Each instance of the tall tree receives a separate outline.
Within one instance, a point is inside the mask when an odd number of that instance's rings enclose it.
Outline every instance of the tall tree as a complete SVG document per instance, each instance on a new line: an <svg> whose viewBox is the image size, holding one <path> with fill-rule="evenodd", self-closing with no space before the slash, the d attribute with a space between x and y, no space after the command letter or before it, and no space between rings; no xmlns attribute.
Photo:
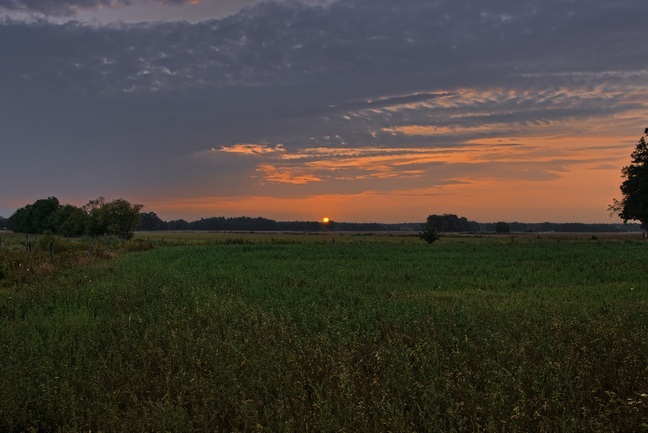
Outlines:
<svg viewBox="0 0 648 433"><path fill-rule="evenodd" d="M645 231L648 227L648 144L645 139L648 138L648 128L645 128L644 135L639 140L631 156L632 160L630 165L623 167L622 172L623 181L620 187L623 196L621 200L614 199L613 204L609 206L611 212L618 215L625 223L631 220L640 222Z"/></svg>
<svg viewBox="0 0 648 433"><path fill-rule="evenodd" d="M132 237L134 230L140 223L141 219L140 212L143 207L141 204L132 204L123 199L116 199L107 203L103 197L99 197L97 200L92 200L82 208L89 214L90 220L88 227L88 234L94 236L107 235L114 235L123 236L128 238Z"/></svg>

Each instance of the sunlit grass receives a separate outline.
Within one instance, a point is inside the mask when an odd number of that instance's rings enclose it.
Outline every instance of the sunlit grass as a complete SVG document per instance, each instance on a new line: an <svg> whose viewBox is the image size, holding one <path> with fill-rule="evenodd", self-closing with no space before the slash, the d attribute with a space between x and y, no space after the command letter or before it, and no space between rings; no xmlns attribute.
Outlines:
<svg viewBox="0 0 648 433"><path fill-rule="evenodd" d="M646 431L648 420L648 291L645 281L646 243L630 240L446 237L429 247L414 237L362 236L223 234L210 237L180 238L177 244L49 274L3 287L0 297L0 432L39 429L43 431L440 431L549 431ZM171 244L171 239L150 238L150 242Z"/></svg>

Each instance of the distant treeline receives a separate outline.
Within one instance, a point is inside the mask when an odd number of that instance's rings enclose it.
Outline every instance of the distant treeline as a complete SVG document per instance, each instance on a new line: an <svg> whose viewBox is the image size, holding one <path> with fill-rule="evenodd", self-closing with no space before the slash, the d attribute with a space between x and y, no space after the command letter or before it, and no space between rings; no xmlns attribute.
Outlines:
<svg viewBox="0 0 648 433"><path fill-rule="evenodd" d="M276 231L299 232L336 231L363 232L378 232L421 231L427 225L423 222L386 224L387 223L365 223L302 221L280 221L259 217L211 217L189 222L183 219L165 221L153 212L144 212L137 214L142 205L133 205L120 199L108 203L102 198L90 202L82 208L60 204L56 198L50 197L35 202L20 209L9 218L0 217L0 230L5 229L28 233L40 233L46 230L66 236L95 235L107 233L130 233L133 229L139 231ZM637 232L642 230L640 224L614 224L554 223L547 222L539 223L504 222L480 223L452 214L428 215L427 222L431 228L439 232L497 233L522 232L559 232L572 233L595 232ZM132 225L139 220L138 226Z"/></svg>
<svg viewBox="0 0 648 433"><path fill-rule="evenodd" d="M255 218L249 217L216 217L204 218L191 222L181 219L169 221L164 221L153 212L141 213L141 223L135 230L142 231L259 231L300 231L307 232L332 230L341 231L362 231L369 232L392 231L415 231L421 229L422 223L385 224L379 223L350 223L330 221L326 223L314 221L280 221L259 217Z"/></svg>
<svg viewBox="0 0 648 433"><path fill-rule="evenodd" d="M338 231L377 232L418 231L423 229L425 223L397 223L393 224L373 223L352 223L331 221L327 223L312 221L280 221L259 217L218 217L204 218L191 222L181 219L169 221L164 221L153 212L141 213L141 222L136 231L287 231L310 232L331 230ZM510 232L631 232L640 231L640 224L596 224L574 223L527 223L512 222L506 223ZM432 221L436 230L440 232L496 232L497 223L480 223L450 214L428 216L428 222Z"/></svg>
<svg viewBox="0 0 648 433"><path fill-rule="evenodd" d="M620 223L614 224L596 223L592 224L582 223L549 223L551 222L535 223L507 222L510 232L559 232L572 233L601 232L636 232L641 231L640 224L634 224L630 223L626 224ZM480 223L480 231L485 232L497 232L497 223Z"/></svg>

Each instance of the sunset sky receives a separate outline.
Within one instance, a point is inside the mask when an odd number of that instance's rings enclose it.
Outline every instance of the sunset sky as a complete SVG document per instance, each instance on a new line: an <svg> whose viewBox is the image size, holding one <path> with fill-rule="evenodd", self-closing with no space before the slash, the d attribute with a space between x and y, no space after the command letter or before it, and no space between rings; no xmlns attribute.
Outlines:
<svg viewBox="0 0 648 433"><path fill-rule="evenodd" d="M0 216L9 217L17 208L53 195L63 203L81 205L100 196L140 203L166 220L181 218L191 221L210 216L259 216L280 220L320 220L325 216L347 222L419 222L431 214L453 213L481 222L621 222L606 210L614 197L619 198L620 173L648 123L648 1L642 0L103 0L0 0Z"/></svg>

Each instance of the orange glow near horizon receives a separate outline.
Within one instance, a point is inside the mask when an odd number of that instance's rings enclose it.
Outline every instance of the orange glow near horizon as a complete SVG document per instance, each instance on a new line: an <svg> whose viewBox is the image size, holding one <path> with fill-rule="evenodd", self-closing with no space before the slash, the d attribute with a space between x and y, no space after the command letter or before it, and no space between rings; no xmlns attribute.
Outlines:
<svg viewBox="0 0 648 433"><path fill-rule="evenodd" d="M181 218L191 220L215 216L258 216L283 221L324 221L319 215L334 213L338 221L395 223L424 221L428 214L453 213L480 222L512 221L533 222L619 222L618 218L610 217L607 207L619 193L621 167L627 163L637 137L621 137L610 134L573 136L553 135L494 136L469 140L457 147L345 148L312 148L300 150L288 150L280 146L245 144L212 151L216 158L220 152L239 154L236 158L252 158L257 161L248 177L256 186L256 195L138 199L165 220ZM328 194L309 191L313 185Z"/></svg>
<svg viewBox="0 0 648 433"><path fill-rule="evenodd" d="M532 222L619 222L618 218L611 218L607 210L608 205L618 192L618 171L614 169L569 174L565 177L543 182L521 181L510 182L484 179L478 182L459 183L408 190L385 192L371 191L355 194L314 195L300 198L252 197L206 197L189 200L181 199L174 201L149 201L145 208L156 212L165 220L183 218L190 221L210 216L260 216L281 221L316 221L324 211L334 211L339 221L354 222L374 222L391 223L424 221L429 214L453 213L481 222L511 221Z"/></svg>
<svg viewBox="0 0 648 433"><path fill-rule="evenodd" d="M460 89L446 97L388 107L345 113L345 120L384 115L384 126L366 130L375 140L361 148L340 139L331 144L326 140L303 143L230 143L194 153L205 165L214 162L216 169L224 164L241 162L241 191L255 191L251 194L230 195L228 189L215 187L213 196L142 198L137 200L166 220L181 218L191 220L214 216L258 216L284 221L327 221L321 215L335 215L336 221L357 222L423 222L429 214L453 213L480 222L514 221L527 222L621 222L618 218L609 216L608 205L620 195L621 169L626 164L641 132L645 115L639 108L607 119L597 117L532 120L490 123L480 110L491 108L504 119L516 119L501 106L547 101L569 108L578 100L598 101L602 94L610 98L626 94L624 88L553 89L542 92L524 92L502 89L490 90ZM400 124L391 118L398 110L423 110L418 122ZM440 109L465 113L454 118L449 114L444 123L435 126L424 110ZM637 89L637 101L646 94L645 90Z"/></svg>

